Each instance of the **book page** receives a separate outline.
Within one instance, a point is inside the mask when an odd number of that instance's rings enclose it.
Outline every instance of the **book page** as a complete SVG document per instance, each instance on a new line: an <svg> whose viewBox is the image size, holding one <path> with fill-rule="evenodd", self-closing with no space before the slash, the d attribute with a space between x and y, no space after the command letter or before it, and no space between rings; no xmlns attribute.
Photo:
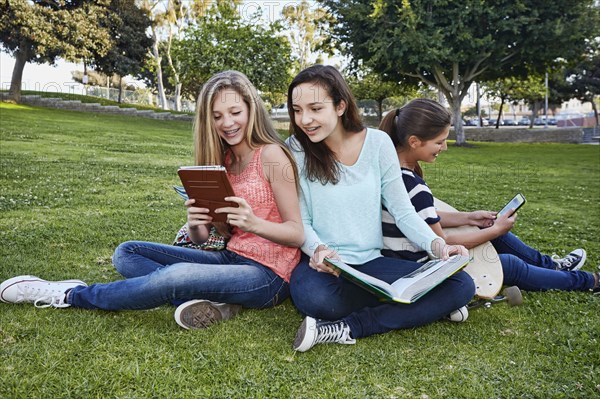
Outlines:
<svg viewBox="0 0 600 399"><path fill-rule="evenodd" d="M461 256L455 255L446 260L435 260L428 262L420 268L406 276L398 280L392 284L392 289L399 298L412 302L416 300L450 276L455 273L467 264L470 259L466 256Z"/></svg>
<svg viewBox="0 0 600 399"><path fill-rule="evenodd" d="M355 268L344 263L341 260L325 258L325 262L329 265L341 271L344 275L352 277L353 281L360 284L365 283L377 288L384 293L391 297L393 289L391 285L381 280L371 276L365 273L361 272Z"/></svg>

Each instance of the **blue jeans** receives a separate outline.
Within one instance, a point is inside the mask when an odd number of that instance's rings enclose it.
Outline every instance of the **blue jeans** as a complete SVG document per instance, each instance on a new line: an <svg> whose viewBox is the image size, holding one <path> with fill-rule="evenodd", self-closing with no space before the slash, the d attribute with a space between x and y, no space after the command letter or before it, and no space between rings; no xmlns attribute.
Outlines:
<svg viewBox="0 0 600 399"><path fill-rule="evenodd" d="M474 296L475 288L472 278L464 272L457 273L446 280L417 301L411 304L388 303L382 302L374 295L344 278L327 273L318 272L308 266L309 258L303 254L300 263L293 271L290 282L290 289L293 302L301 313L315 318L329 320L342 320L348 324L354 338L358 338L388 332L392 330L418 327L441 319L455 310L467 304ZM355 266L363 272L390 283L420 267L419 263L392 258L379 257L362 265Z"/></svg>
<svg viewBox="0 0 600 399"><path fill-rule="evenodd" d="M561 271L555 270L555 265L550 256L542 254L538 251L528 246L510 232L491 241L498 254L502 265L505 285L515 285L522 289L530 291L543 291L551 289L569 291L577 290L584 291L594 287L595 281L592 273L581 271Z"/></svg>
<svg viewBox="0 0 600 399"><path fill-rule="evenodd" d="M289 295L289 285L271 270L259 263L230 251L206 251L148 242L131 241L122 244L116 249L113 259L116 269L127 279L104 284L95 284L88 287L78 286L72 289L67 296L67 302L76 307L107 310L150 309L168 303L179 303L193 299L207 299L212 301L237 304L250 308L263 308L275 306L285 300Z"/></svg>

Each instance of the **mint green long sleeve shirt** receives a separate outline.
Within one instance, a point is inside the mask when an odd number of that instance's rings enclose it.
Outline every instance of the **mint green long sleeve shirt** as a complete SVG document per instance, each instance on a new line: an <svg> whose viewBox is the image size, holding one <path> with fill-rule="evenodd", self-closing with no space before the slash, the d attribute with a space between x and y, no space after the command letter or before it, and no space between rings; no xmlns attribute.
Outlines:
<svg viewBox="0 0 600 399"><path fill-rule="evenodd" d="M324 244L336 250L342 260L349 264L360 265L380 256L383 243L382 232L381 209L382 203L394 218L396 223L410 240L431 255L432 242L439 238L415 211L404 186L398 160L392 141L386 133L376 129L369 128L356 164L349 166L340 164L341 171L340 180L337 184L322 184L318 181L309 181L304 172L304 153L299 143L291 136L287 142L297 162L300 174L300 204L305 234L305 241L301 250L311 257L318 245Z"/></svg>

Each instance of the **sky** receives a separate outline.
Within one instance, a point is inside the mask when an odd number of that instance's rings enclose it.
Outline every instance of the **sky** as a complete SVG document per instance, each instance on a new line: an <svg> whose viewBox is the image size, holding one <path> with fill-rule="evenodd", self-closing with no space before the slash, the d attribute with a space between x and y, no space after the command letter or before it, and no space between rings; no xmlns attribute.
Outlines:
<svg viewBox="0 0 600 399"><path fill-rule="evenodd" d="M40 64L28 63L24 66L22 85L23 90L30 90L50 92L60 92L82 94L83 86L73 81L70 72L76 70L83 70L83 65L79 65L59 60L56 67L48 64ZM3 51L0 55L0 87L4 90L9 90L14 64L14 58Z"/></svg>
<svg viewBox="0 0 600 399"><path fill-rule="evenodd" d="M83 72L83 64L76 64L67 62L63 60L58 60L57 65L53 66L46 64L42 64L26 63L23 73L23 80L22 86L23 90L30 90L52 92L59 92L79 94L84 94L84 89L83 85L74 82L71 76L71 71L78 70ZM242 17L250 19L258 10L262 9L262 19L270 22L281 18L281 11L285 5L292 4L297 4L301 0L264 0L258 1L246 0L240 7L240 13ZM14 58L5 52L0 52L0 88L4 90L9 90L14 64ZM130 82L133 79L125 79ZM311 4L315 1L309 1Z"/></svg>

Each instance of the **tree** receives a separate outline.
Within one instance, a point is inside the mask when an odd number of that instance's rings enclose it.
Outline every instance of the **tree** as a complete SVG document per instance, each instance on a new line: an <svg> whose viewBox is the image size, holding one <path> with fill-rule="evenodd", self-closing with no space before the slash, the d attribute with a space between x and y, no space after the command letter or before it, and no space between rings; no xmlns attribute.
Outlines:
<svg viewBox="0 0 600 399"><path fill-rule="evenodd" d="M15 61L9 93L9 97L19 103L21 96L21 86L24 67L29 62L54 64L59 57L72 61L91 58L92 54L103 55L113 46L108 29L101 25L109 12L107 8L108 0L85 1L51 0L0 0L0 40L2 47L14 57Z"/></svg>
<svg viewBox="0 0 600 399"><path fill-rule="evenodd" d="M167 40L166 38L164 49L172 79L171 83L174 88L174 107L176 111L181 111L181 89L182 85L180 77L180 63L172 55L173 39L181 39L185 23L187 18L191 17L191 9L187 8L185 3L180 0L169 0L167 3L164 18L164 22L167 28Z"/></svg>
<svg viewBox="0 0 600 399"><path fill-rule="evenodd" d="M89 62L95 69L108 75L118 75L120 79L128 75L137 75L141 70L153 41L145 34L151 23L148 13L137 7L134 0L111 0L109 7L110 12L106 17L103 25L107 27L114 41L113 45L105 55L94 54ZM118 84L119 90L118 102L121 103L122 93L122 84Z"/></svg>
<svg viewBox="0 0 600 399"><path fill-rule="evenodd" d="M578 64L571 68L567 68L565 72L568 87L571 89L574 98L578 99L582 102L591 102L594 113L596 126L600 126L599 122L598 109L595 100L596 96L600 96L600 42L597 37L592 44L593 47L585 54L583 58Z"/></svg>
<svg viewBox="0 0 600 399"><path fill-rule="evenodd" d="M333 17L322 7L312 7L308 1L304 0L297 3L286 5L283 9L282 13L284 21L284 25L287 29L289 41L291 45L295 63L294 74L319 61L321 52L328 55L332 55L334 51L330 41L328 33L330 26L334 21Z"/></svg>
<svg viewBox="0 0 600 399"><path fill-rule="evenodd" d="M489 97L499 98L501 102L500 103L498 116L496 122L495 128L499 130L499 124L502 119L502 115L504 104L510 101L515 101L517 96L516 91L519 86L520 82L517 78L502 78L494 81L484 82L484 90Z"/></svg>
<svg viewBox="0 0 600 399"><path fill-rule="evenodd" d="M157 90L160 105L164 109L168 108L166 96L166 91L172 92L174 99L175 110L181 110L181 98L183 87L183 83L181 79L182 66L175 55L175 48L178 42L182 40L186 27L194 25L197 19L202 18L211 10L225 10L225 14L239 15L238 9L244 0L221 0L217 2L210 0L193 0L189 1L177 0L142 0L142 7L150 12L152 19L151 31L153 42L151 56L141 72L139 77Z"/></svg>
<svg viewBox="0 0 600 399"><path fill-rule="evenodd" d="M212 8L206 16L198 20L197 24L186 31L185 38L174 45L174 55L180 62L182 74L183 93L195 98L204 82L215 73L229 69L234 69L246 74L256 87L260 89L263 96L285 91L290 78L288 69L291 50L288 42L281 34L279 25L275 24L265 27L245 23L239 16L225 8Z"/></svg>
<svg viewBox="0 0 600 399"><path fill-rule="evenodd" d="M380 75L368 69L354 73L347 77L348 82L355 97L362 100L367 99L375 100L377 104L377 111L379 120L381 120L383 111L383 101L391 97L395 97L404 96L408 94L415 96L417 92L417 86L402 84L400 82L387 80Z"/></svg>
<svg viewBox="0 0 600 399"><path fill-rule="evenodd" d="M160 57L161 64L160 67L161 73L158 75L156 60L153 55L153 49L151 49L148 57L147 57L143 66L136 76L139 79L144 82L145 85L153 90L158 91L158 76L160 75L162 79L162 87L166 98L166 93L172 94L175 93L175 89L174 82L177 80L171 76L172 72L166 57ZM166 50L166 42L158 42L158 54L163 54Z"/></svg>
<svg viewBox="0 0 600 399"><path fill-rule="evenodd" d="M163 23L164 18L162 12L157 11L162 2L159 0L142 0L141 7L150 14L152 23L150 28L152 41L152 47L151 54L154 62L148 64L145 69L150 69L154 71L156 75L155 79L158 95L158 101L162 109L168 109L168 108L163 81L163 72L162 57L159 50L160 42L158 31Z"/></svg>
<svg viewBox="0 0 600 399"><path fill-rule="evenodd" d="M457 144L465 144L461 113L461 103L472 82L490 80L510 76L524 76L530 72L540 72L559 57L568 59L581 52L586 37L593 37L598 29L596 24L598 9L592 0L583 0L543 2L532 0L483 2L479 0L445 1L439 0L352 0L341 2L333 0L319 0L326 5L337 19L334 32L338 42L344 44L343 51L352 57L354 63L363 62L379 73L386 73L391 77L404 75L414 77L440 90L448 101L454 115Z"/></svg>

